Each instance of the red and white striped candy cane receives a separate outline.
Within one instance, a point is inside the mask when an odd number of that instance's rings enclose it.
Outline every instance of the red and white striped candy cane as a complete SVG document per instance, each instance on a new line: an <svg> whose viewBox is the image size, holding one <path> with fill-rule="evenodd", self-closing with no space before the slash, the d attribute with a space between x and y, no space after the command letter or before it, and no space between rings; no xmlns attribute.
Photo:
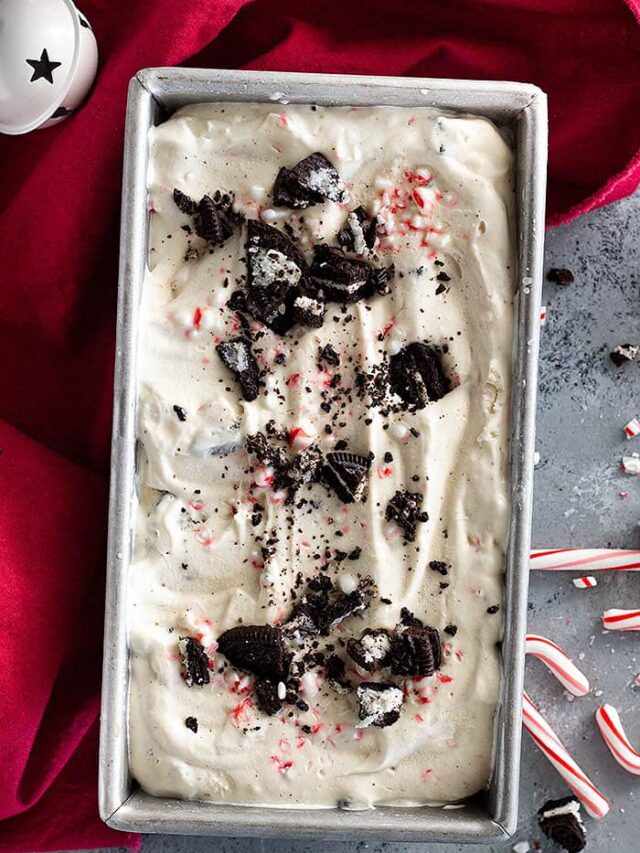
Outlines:
<svg viewBox="0 0 640 853"><path fill-rule="evenodd" d="M602 818L610 811L610 804L593 784L567 751L556 734L543 717L525 692L523 696L523 723L532 738L559 773L573 793L579 798L591 816L598 819Z"/></svg>
<svg viewBox="0 0 640 853"><path fill-rule="evenodd" d="M616 761L626 770L635 775L640 775L640 753L633 749L626 735L617 711L612 705L604 704L598 708L595 715L598 727L606 744Z"/></svg>
<svg viewBox="0 0 640 853"><path fill-rule="evenodd" d="M541 660L567 690L575 696L583 696L589 693L590 686L587 678L574 664L561 648L545 637L531 634L526 636L526 654L534 656Z"/></svg>
<svg viewBox="0 0 640 853"><path fill-rule="evenodd" d="M633 610L611 609L604 612L602 617L603 625L606 629L614 631L640 631L640 610Z"/></svg>
<svg viewBox="0 0 640 853"><path fill-rule="evenodd" d="M584 573L599 571L640 571L640 550L588 549L579 549L565 548L561 549L533 550L530 555L530 569L546 571L579 570Z"/></svg>

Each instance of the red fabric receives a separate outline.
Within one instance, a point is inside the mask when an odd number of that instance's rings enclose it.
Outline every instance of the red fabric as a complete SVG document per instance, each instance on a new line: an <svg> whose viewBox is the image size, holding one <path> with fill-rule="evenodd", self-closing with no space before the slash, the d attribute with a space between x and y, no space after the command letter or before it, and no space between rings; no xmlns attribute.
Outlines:
<svg viewBox="0 0 640 853"><path fill-rule="evenodd" d="M550 96L549 222L554 224L630 193L640 179L640 0L407 0L400 3L377 0L253 0L146 0L88 0L80 5L94 27L102 56L95 90L79 114L55 128L22 137L0 139L0 183L4 208L0 216L0 549L0 768L0 851L30 851L85 846L135 844L137 839L108 830L98 820L96 805L96 752L107 478L109 445L122 137L127 80L142 66L183 64L198 66L507 79L537 82Z"/></svg>

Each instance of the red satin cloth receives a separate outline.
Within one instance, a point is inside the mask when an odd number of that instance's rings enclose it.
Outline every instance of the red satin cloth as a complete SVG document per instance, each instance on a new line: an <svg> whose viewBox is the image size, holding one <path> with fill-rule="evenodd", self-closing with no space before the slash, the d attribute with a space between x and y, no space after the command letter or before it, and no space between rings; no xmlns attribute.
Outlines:
<svg viewBox="0 0 640 853"><path fill-rule="evenodd" d="M404 0L395 4L386 0L253 0L146 0L78 0L95 29L102 61L94 91L78 114L57 127L22 137L0 139L0 424L0 740L0 852L136 844L138 839L108 830L98 821L96 802L97 730L107 491L118 250L118 221L125 100L128 80L140 67L186 63L192 66L503 79L535 82L550 95L549 224L555 224L630 193L640 180L640 0Z"/></svg>

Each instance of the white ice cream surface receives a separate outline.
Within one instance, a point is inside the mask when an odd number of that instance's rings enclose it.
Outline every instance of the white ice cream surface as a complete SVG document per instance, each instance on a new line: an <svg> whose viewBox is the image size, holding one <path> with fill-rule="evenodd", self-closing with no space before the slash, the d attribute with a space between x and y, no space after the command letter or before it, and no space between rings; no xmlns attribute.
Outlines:
<svg viewBox="0 0 640 853"><path fill-rule="evenodd" d="M132 775L151 794L217 801L292 806L419 804L459 800L486 786L490 772L493 722L499 692L501 612L486 612L500 603L508 507L507 463L513 312L513 154L494 124L481 118L441 116L427 109L211 104L185 108L151 132L149 269L144 285L138 364L138 493L134 556L129 580L130 692L130 758ZM295 579L315 577L324 570L342 590L353 590L363 575L373 576L380 592L368 609L341 622L330 637L355 686L363 677L345 651L346 641L366 629L394 628L404 606L441 634L444 663L432 678L386 678L404 691L400 720L389 727L359 727L356 693L331 690L319 669L302 677L302 706L284 704L281 713L268 717L255 706L252 675L230 668L216 651L216 638L237 624L280 624L290 616ZM298 326L282 337L253 323L254 353L265 378L257 400L247 403L214 347L238 334L239 318L225 303L246 274L245 227L239 224L225 244L212 248L184 228L191 220L173 204L174 186L196 200L218 189L234 194L236 210L248 218L260 218L291 235L310 263L314 243L336 244L336 235L357 205L378 218L377 241L370 253L357 233L355 250L376 266L396 265L390 293L345 306L329 302L321 329ZM273 419L278 429L297 436L288 453L314 442L325 454L343 439L351 452L373 455L366 502L344 504L320 482L302 487L293 506L271 486L273 472L249 460L243 440ZM340 391L330 415L319 407L336 372L342 389L354 387L356 370L367 372L412 340L444 347L443 366L454 387L444 398L417 411L370 408L367 401ZM346 185L348 202L329 201L299 211L273 207L270 197L276 174L317 150L329 157ZM397 489L421 493L430 520L417 526L415 542L405 542L400 527L385 518L385 507ZM212 659L210 684L189 687L180 673L179 637L197 637ZM297 266L275 252L262 256L259 273L265 281L283 272L297 282ZM340 356L339 368L318 361L318 351L329 342ZM449 564L446 576L428 567L434 559ZM360 559L333 559L360 547ZM276 542L266 554L261 547L272 531ZM187 717L197 718L197 733L184 724ZM255 523L255 501L264 508Z"/></svg>

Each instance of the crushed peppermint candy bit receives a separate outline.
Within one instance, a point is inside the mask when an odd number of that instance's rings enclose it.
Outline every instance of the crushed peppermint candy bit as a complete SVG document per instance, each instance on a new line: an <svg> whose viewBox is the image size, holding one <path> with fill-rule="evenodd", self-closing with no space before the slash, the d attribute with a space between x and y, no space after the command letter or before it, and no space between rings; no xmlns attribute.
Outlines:
<svg viewBox="0 0 640 853"><path fill-rule="evenodd" d="M547 307L545 306L541 306L540 315L540 325L543 326L545 325L547 317Z"/></svg>
<svg viewBox="0 0 640 853"><path fill-rule="evenodd" d="M640 434L640 421L636 418L632 418L624 427L624 432L628 440Z"/></svg>
<svg viewBox="0 0 640 853"><path fill-rule="evenodd" d="M640 456L633 454L635 455L622 457L621 463L621 467L624 473L631 475L640 475Z"/></svg>
<svg viewBox="0 0 640 853"><path fill-rule="evenodd" d="M572 582L575 588L582 589L593 588L597 586L597 581L595 577L591 576L582 576L584 577L574 578Z"/></svg>

